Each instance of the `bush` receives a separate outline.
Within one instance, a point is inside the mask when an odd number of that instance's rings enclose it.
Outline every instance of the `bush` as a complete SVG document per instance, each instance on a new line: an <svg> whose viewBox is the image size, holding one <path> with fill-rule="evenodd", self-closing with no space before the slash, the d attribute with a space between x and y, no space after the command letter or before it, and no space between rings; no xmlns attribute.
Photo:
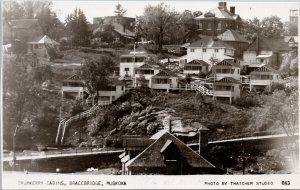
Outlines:
<svg viewBox="0 0 300 190"><path fill-rule="evenodd" d="M285 90L285 84L284 83L274 82L271 84L271 90L272 94L275 90Z"/></svg>
<svg viewBox="0 0 300 190"><path fill-rule="evenodd" d="M125 46L125 44L121 42L114 42L111 44L111 48L116 49L124 48Z"/></svg>
<svg viewBox="0 0 300 190"><path fill-rule="evenodd" d="M261 103L258 99L253 96L247 96L245 97L238 98L235 100L235 104L241 107L245 108L256 107L261 105Z"/></svg>

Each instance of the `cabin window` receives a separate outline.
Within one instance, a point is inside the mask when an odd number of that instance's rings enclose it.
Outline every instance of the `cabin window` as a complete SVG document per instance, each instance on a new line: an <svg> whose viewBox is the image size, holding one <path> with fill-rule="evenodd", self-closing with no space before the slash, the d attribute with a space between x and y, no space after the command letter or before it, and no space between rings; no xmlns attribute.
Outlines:
<svg viewBox="0 0 300 190"><path fill-rule="evenodd" d="M196 49L192 48L191 47L190 52L194 52L195 50Z"/></svg>
<svg viewBox="0 0 300 190"><path fill-rule="evenodd" d="M122 86L121 89L121 91L124 91L124 86Z"/></svg>
<svg viewBox="0 0 300 190"><path fill-rule="evenodd" d="M211 30L211 23L208 23L208 25L207 30Z"/></svg>
<svg viewBox="0 0 300 190"><path fill-rule="evenodd" d="M129 71L129 68L125 67L127 68L124 68L125 71Z"/></svg>
<svg viewBox="0 0 300 190"><path fill-rule="evenodd" d="M239 73L239 69L237 69L238 75Z"/></svg>
<svg viewBox="0 0 300 190"><path fill-rule="evenodd" d="M221 22L219 22L218 25L217 30L221 30Z"/></svg>
<svg viewBox="0 0 300 190"><path fill-rule="evenodd" d="M217 53L218 51L217 47L214 51L215 52Z"/></svg>
<svg viewBox="0 0 300 190"><path fill-rule="evenodd" d="M203 52L206 52L206 48L203 48Z"/></svg>

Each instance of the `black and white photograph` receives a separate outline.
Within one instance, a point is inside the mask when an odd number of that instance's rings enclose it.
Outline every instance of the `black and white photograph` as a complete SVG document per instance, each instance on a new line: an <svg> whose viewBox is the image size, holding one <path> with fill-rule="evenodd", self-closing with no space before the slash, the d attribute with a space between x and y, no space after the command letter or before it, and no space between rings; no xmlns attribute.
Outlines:
<svg viewBox="0 0 300 190"><path fill-rule="evenodd" d="M1 181L3 189L75 189L198 188L206 189L239 188L247 189L264 188L273 189L300 188L299 151L298 37L299 2L217 1L121 1L3 0L1 4L1 112Z"/></svg>

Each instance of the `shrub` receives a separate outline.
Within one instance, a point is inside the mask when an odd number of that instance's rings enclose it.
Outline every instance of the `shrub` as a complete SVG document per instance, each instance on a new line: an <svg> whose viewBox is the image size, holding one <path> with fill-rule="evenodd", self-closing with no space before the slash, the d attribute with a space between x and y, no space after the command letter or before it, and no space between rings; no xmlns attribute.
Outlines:
<svg viewBox="0 0 300 190"><path fill-rule="evenodd" d="M271 90L272 94L275 90L285 90L285 86L284 83L274 82L271 84Z"/></svg>
<svg viewBox="0 0 300 190"><path fill-rule="evenodd" d="M241 107L247 108L260 106L261 104L261 103L258 98L256 98L253 96L248 96L244 97L238 98L235 100L235 104Z"/></svg>
<svg viewBox="0 0 300 190"><path fill-rule="evenodd" d="M111 48L116 49L124 48L125 46L125 44L121 42L114 42L111 44Z"/></svg>

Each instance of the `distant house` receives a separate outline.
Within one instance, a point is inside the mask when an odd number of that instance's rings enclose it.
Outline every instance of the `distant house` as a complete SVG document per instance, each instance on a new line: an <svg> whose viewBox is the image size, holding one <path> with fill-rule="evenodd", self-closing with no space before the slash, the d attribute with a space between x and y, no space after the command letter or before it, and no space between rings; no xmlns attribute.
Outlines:
<svg viewBox="0 0 300 190"><path fill-rule="evenodd" d="M134 40L135 39L135 35L134 31L135 27L135 18L118 16L109 16L105 17L95 17L93 21L94 26L95 25L98 25L98 28L95 29L93 33L96 33L97 31L101 31L104 26L110 24L114 27L114 29L112 34L114 37L116 42L117 41L130 42Z"/></svg>
<svg viewBox="0 0 300 190"><path fill-rule="evenodd" d="M83 100L87 97L89 92L88 91L84 81L80 75L74 75L68 78L64 80L63 79L63 83L61 91L62 93L62 97L71 98L77 98ZM126 90L125 83L113 77L108 77L108 82L105 87L101 88L98 93L99 94L98 103L103 104L109 104L114 101L118 99L125 91ZM95 95L91 96L90 95L88 101L94 102Z"/></svg>
<svg viewBox="0 0 300 190"><path fill-rule="evenodd" d="M259 35L258 34L255 40L254 40L243 54L243 60L244 64L250 65L251 64L265 64L271 67L275 68L279 68L282 62L284 55L289 52L294 50L289 46L289 44L283 40L285 39L283 38L270 38Z"/></svg>
<svg viewBox="0 0 300 190"><path fill-rule="evenodd" d="M62 87L61 89L62 97L79 98L83 99L84 91L85 91L84 86L85 88L85 83L81 76L79 75L73 75L62 81Z"/></svg>
<svg viewBox="0 0 300 190"><path fill-rule="evenodd" d="M250 73L250 90L255 90L262 91L266 89L270 89L270 87L272 83L280 78L278 71L266 65L261 65L260 67Z"/></svg>
<svg viewBox="0 0 300 190"><path fill-rule="evenodd" d="M228 29L223 33L219 35L218 34L218 39L219 39L227 43L233 47L234 47L236 51L235 50L234 56L237 57L243 57L243 52L248 48L249 44L249 43L238 31L234 30L230 30Z"/></svg>
<svg viewBox="0 0 300 190"><path fill-rule="evenodd" d="M48 47L52 47L56 49L58 49L59 45L59 43L53 40L48 36L44 34L40 25L38 19L19 19L17 20L12 20L9 22L11 26L12 30L12 39L15 40L23 42L28 45L27 46L27 52L30 53L34 53L38 56L42 56L45 57L48 55L47 50Z"/></svg>
<svg viewBox="0 0 300 190"><path fill-rule="evenodd" d="M216 60L230 59L234 56L235 48L223 41L216 38L209 36L207 36L193 43L186 47L187 49L187 53L186 58L187 62L189 62L196 59L201 60L210 64L211 64L211 58L218 59Z"/></svg>
<svg viewBox="0 0 300 190"><path fill-rule="evenodd" d="M162 66L161 66L157 64L150 64L146 63L141 66L137 68L136 68L135 72L134 85L135 87L143 85L141 83L142 81L140 80L145 80L143 81L147 87L151 88L152 84L152 77L157 74L163 69Z"/></svg>
<svg viewBox="0 0 300 190"><path fill-rule="evenodd" d="M220 34L221 34L228 29L240 31L243 27L243 23L241 17L237 14L235 12L235 7L230 7L230 10L227 9L227 3L225 2L219 2L219 3L218 7L214 9L209 11L206 13L195 18L198 22L199 26L198 30L200 34L212 36L216 36Z"/></svg>
<svg viewBox="0 0 300 190"><path fill-rule="evenodd" d="M184 65L184 69L183 73L186 74L191 74L208 73L209 71L209 65L211 65L206 62L202 60L198 60L196 59L194 60L193 60L189 62Z"/></svg>
<svg viewBox="0 0 300 190"><path fill-rule="evenodd" d="M34 38L38 36L44 36L43 32L38 19L19 19L17 20L12 20L9 22L12 28L13 32L13 38L19 40L26 42L30 41L29 40Z"/></svg>
<svg viewBox="0 0 300 190"><path fill-rule="evenodd" d="M161 136L153 143L141 153L135 157L129 160L125 165L125 174L130 175L152 174L167 175L179 175L202 174L216 174L221 172L213 165L191 149L186 145L174 136L168 132L166 132Z"/></svg>
<svg viewBox="0 0 300 190"><path fill-rule="evenodd" d="M296 49L298 48L298 36L285 36L284 39L285 42L288 43L291 48Z"/></svg>
<svg viewBox="0 0 300 190"><path fill-rule="evenodd" d="M177 88L178 84L178 76L174 73L171 71L167 69L162 69L164 70L160 70L160 72L155 75L151 78L151 87L152 89L163 90L169 91L169 89L173 88Z"/></svg>
<svg viewBox="0 0 300 190"><path fill-rule="evenodd" d="M48 55L47 48L51 47L57 50L58 50L60 44L57 42L53 40L46 35L42 36L37 36L33 38L28 40L27 44L28 46L28 52L30 53L34 53L40 56L46 57Z"/></svg>
<svg viewBox="0 0 300 190"><path fill-rule="evenodd" d="M109 104L118 99L125 91L126 90L125 83L121 81L114 77L109 77L108 80L108 84L107 82L106 87L101 88L99 92L99 102L107 102L107 105L109 102Z"/></svg>

